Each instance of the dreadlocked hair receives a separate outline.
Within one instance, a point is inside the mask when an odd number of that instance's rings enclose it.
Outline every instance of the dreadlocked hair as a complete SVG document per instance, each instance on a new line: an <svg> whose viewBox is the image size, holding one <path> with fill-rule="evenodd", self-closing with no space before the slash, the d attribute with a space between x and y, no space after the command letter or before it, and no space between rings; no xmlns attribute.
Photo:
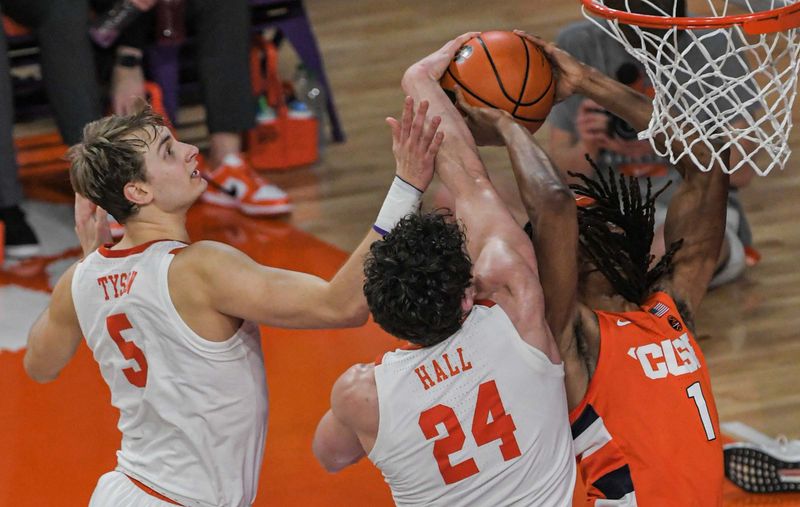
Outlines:
<svg viewBox="0 0 800 507"><path fill-rule="evenodd" d="M571 176L580 179L582 183L569 185L577 195L589 197L595 202L590 206L578 208L580 245L582 252L610 282L616 291L628 301L641 305L652 291L653 284L672 272L672 259L684 241L680 239L669 245L666 252L656 265L650 268L654 256L649 253L654 235L655 211L655 200L669 186L669 182L653 194L651 180L647 178L646 192L643 197L637 178L620 175L617 180L612 167L603 173L587 154L586 158L596 172L596 180L581 174L570 172Z"/></svg>

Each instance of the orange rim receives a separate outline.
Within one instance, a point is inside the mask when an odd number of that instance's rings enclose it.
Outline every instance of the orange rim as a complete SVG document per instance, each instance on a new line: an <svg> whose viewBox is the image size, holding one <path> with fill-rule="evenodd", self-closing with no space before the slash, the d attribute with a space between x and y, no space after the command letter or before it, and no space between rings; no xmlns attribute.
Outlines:
<svg viewBox="0 0 800 507"><path fill-rule="evenodd" d="M627 24L648 28L664 29L669 28L676 28L685 30L723 28L735 25L741 25L745 33L752 34L762 34L783 31L800 26L800 2L780 8L756 13L718 17L668 17L639 14L613 9L597 3L597 0L580 0L584 8L590 12L607 19L617 20Z"/></svg>

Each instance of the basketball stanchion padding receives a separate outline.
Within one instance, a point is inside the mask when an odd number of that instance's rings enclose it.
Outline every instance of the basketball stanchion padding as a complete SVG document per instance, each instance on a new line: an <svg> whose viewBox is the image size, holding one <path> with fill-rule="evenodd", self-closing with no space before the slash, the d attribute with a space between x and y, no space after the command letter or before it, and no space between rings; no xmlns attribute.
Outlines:
<svg viewBox="0 0 800 507"><path fill-rule="evenodd" d="M701 169L707 171L718 163L729 173L747 167L764 176L775 168L783 169L790 157L789 136L792 126L792 111L796 95L800 50L800 2L796 0L702 0L710 14L702 17L689 16L677 11L679 2L672 2L671 11L665 11L656 0L642 0L635 3L649 14L633 12L628 1L606 5L606 0L581 0L585 16L623 45L630 54L643 64L655 91L651 121L647 129L639 133L639 139L650 139L656 153L669 159L673 164L686 155ZM701 163L691 151L698 144L706 146L713 153L709 163ZM722 55L710 55L705 46L715 37L715 45L724 48ZM723 162L723 153L729 150L741 157L729 166ZM653 141L658 136L665 136L667 142L663 148Z"/></svg>
<svg viewBox="0 0 800 507"><path fill-rule="evenodd" d="M505 110L530 131L535 133L545 120L553 104L555 93L555 83L550 63L539 47L523 37L512 32L498 31L487 31L466 42L459 50L441 80L441 85L454 98L453 92L456 85L462 89L465 99L469 104L480 107L491 107Z"/></svg>

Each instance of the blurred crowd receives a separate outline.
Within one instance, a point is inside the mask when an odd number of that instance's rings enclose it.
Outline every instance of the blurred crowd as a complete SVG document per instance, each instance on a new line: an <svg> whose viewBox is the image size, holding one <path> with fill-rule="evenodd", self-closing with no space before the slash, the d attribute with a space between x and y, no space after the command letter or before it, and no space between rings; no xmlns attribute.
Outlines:
<svg viewBox="0 0 800 507"><path fill-rule="evenodd" d="M209 135L209 150L202 170L210 184L205 201L236 208L247 214L262 215L285 213L291 208L286 193L255 173L242 154L242 133L254 126L256 107L249 76L250 13L247 0L0 0L0 14L33 33L37 41L44 88L59 132L67 146L79 142L84 125L106 114L127 114L135 110L147 96L145 84L148 73L143 65L147 47L154 44L179 45L190 33L196 45L196 62ZM14 115L12 85L9 66L7 36L0 27L0 193L0 220L5 224L5 254L11 258L26 258L40 253L39 240L21 208L23 198L13 140Z"/></svg>

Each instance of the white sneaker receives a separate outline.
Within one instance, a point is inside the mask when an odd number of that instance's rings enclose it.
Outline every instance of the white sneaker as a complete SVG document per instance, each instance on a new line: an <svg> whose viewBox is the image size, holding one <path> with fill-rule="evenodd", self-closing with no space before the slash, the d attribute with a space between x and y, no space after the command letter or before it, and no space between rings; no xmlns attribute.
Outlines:
<svg viewBox="0 0 800 507"><path fill-rule="evenodd" d="M789 440L784 437L758 444L753 443L737 442L724 445L725 474L728 479L741 488L749 492L762 493L800 491L800 440Z"/></svg>

